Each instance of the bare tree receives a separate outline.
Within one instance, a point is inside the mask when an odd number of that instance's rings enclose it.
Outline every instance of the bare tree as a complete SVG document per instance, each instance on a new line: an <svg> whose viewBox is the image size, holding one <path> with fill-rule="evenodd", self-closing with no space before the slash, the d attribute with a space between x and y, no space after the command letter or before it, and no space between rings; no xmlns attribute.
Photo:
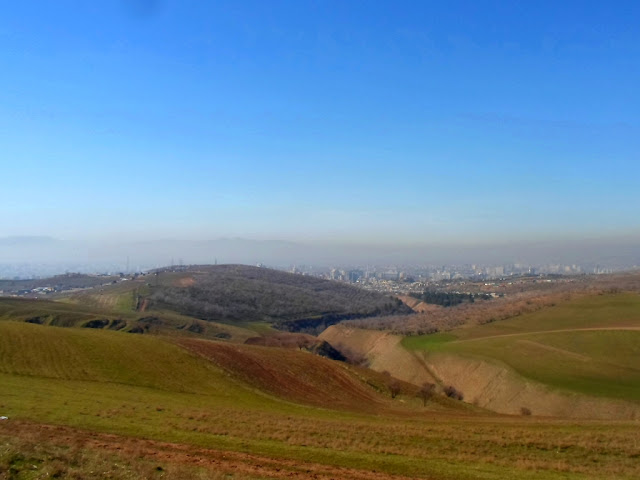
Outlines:
<svg viewBox="0 0 640 480"><path fill-rule="evenodd" d="M401 393L402 388L400 383L395 379L391 379L387 385L392 398L396 398L396 396L400 393Z"/></svg>
<svg viewBox="0 0 640 480"><path fill-rule="evenodd" d="M422 386L416 395L423 400L423 406L426 406L427 401L431 399L435 392L435 384L430 383L426 382Z"/></svg>

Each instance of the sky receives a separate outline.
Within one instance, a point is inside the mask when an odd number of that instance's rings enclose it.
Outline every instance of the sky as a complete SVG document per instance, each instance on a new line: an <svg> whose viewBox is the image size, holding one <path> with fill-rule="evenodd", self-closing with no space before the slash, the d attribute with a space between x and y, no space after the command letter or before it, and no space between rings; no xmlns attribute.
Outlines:
<svg viewBox="0 0 640 480"><path fill-rule="evenodd" d="M640 2L510 1L236 1L141 0L0 2L0 238L41 236L68 241L147 241L155 239L202 240L233 237L329 244L466 245L640 236L640 28Z"/></svg>

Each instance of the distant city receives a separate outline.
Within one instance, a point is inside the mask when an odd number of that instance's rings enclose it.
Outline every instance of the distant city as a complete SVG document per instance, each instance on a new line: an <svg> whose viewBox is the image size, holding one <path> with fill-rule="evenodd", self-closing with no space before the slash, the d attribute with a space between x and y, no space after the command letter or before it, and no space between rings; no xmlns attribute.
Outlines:
<svg viewBox="0 0 640 480"><path fill-rule="evenodd" d="M258 263L257 265L295 273L312 275L332 280L354 283L364 283L377 280L408 281L413 278L423 281L453 280L466 278L483 279L493 279L506 276L547 274L553 275L604 274L640 268L640 265L619 266L547 264L541 265L532 265L517 263L498 265L465 264L461 265L362 265L351 266L339 265L329 267L322 267L311 265L301 265L287 266ZM165 265L155 264L136 265L130 262L76 263L32 263L28 262L10 263L0 263L0 279L9 279L13 280L43 278L68 273L100 274L139 273L166 266L177 267L184 265L183 261L169 262Z"/></svg>
<svg viewBox="0 0 640 480"><path fill-rule="evenodd" d="M320 269L308 266L294 266L288 270L294 273L312 275L331 280L351 283L371 290L401 294L424 291L429 288L458 281L462 282L466 280L473 282L484 281L506 280L519 277L551 277L593 274L606 274L640 268L635 266L612 268L612 267L552 264L534 266L518 263L503 265L483 265L475 264L453 265L426 265L418 266L414 265L394 266L358 266L350 268L336 267L328 269Z"/></svg>
<svg viewBox="0 0 640 480"><path fill-rule="evenodd" d="M259 267L266 267L303 275L308 275L334 281L348 283L365 289L396 294L406 294L457 283L490 281L495 282L525 277L558 278L580 275L597 275L639 269L640 265L620 266L616 267L595 265L559 264L530 265L522 263L514 263L502 265L487 265L473 264L451 265L338 265L331 267L321 267L309 265L278 266L258 263ZM67 264L25 263L8 263L0 264L0 280L12 280L41 279L61 275L74 273L98 276L112 276L124 279L160 268L179 270L186 267L181 260L166 266L156 265L133 266L130 262L94 264L71 263ZM54 292L54 285L50 286L39 286L37 291L25 291L24 294L45 294Z"/></svg>

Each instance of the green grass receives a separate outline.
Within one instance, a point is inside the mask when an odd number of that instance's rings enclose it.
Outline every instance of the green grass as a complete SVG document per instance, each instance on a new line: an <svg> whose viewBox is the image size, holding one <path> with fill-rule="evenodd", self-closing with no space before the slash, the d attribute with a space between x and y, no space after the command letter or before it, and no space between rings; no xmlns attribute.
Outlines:
<svg viewBox="0 0 640 480"><path fill-rule="evenodd" d="M566 329L592 328L627 327L640 327L640 296L636 293L623 293L621 294L595 295L584 297L531 313L477 327L459 329L455 331L455 336L459 339L467 339L484 337L494 335L514 334Z"/></svg>
<svg viewBox="0 0 640 480"><path fill-rule="evenodd" d="M405 337L402 341L402 345L409 350L422 350L435 351L440 350L442 346L449 342L457 339L456 335L444 332L442 333L437 333L429 335L415 336L411 336Z"/></svg>
<svg viewBox="0 0 640 480"><path fill-rule="evenodd" d="M123 385L0 375L0 380L9 393L0 394L1 408L16 417L67 425L83 429L263 455L274 458L282 458L405 475L418 478L459 479L483 478L488 479L515 478L550 479L569 478L623 478L627 471L629 479L638 470L633 459L633 449L617 445L625 443L632 446L633 426L617 425L602 433L600 425L586 425L577 433L574 425L552 424L528 425L518 421L494 423L470 418L382 418L301 407L283 403L274 408L271 403L247 405L242 402L227 402L212 396L173 392ZM582 475L584 461L597 463L603 474L596 476ZM559 463L564 471L555 471Z"/></svg>
<svg viewBox="0 0 640 480"><path fill-rule="evenodd" d="M507 365L525 377L561 389L591 395L609 397L640 402L640 331L615 329L640 327L640 294L615 294L586 297L564 304L496 323L439 334L405 338L402 343L407 349L470 355Z"/></svg>
<svg viewBox="0 0 640 480"><path fill-rule="evenodd" d="M96 301L96 295L83 293L80 297L72 299L64 297L55 301L5 297L0 299L0 321L15 321L22 322L35 319L44 325L67 327L82 327L92 320L106 320L110 322L103 328L112 328L113 322L118 321L118 329L129 331L138 327L151 327L143 331L146 333L179 336L198 336L204 338L223 338L242 343L248 338L257 335L254 330L237 326L202 321L170 311L151 310L143 312L134 312L126 302L132 302L133 290L129 289L127 293L122 293L107 300ZM138 320L142 318L154 318L153 323L149 325ZM197 323L202 327L194 330L189 327Z"/></svg>
<svg viewBox="0 0 640 480"><path fill-rule="evenodd" d="M227 398L238 393L238 387L211 365L170 343L151 336L137 335L89 329L63 329L13 322L2 322L0 326L0 373L85 381L118 383L172 391L216 395Z"/></svg>
<svg viewBox="0 0 640 480"><path fill-rule="evenodd" d="M256 334L261 335L277 332L270 323L264 322L251 322L245 327L249 330L256 333Z"/></svg>
<svg viewBox="0 0 640 480"><path fill-rule="evenodd" d="M395 413L373 415L299 405L265 394L234 379L212 364L160 338L99 330L65 329L2 321L0 328L0 413L11 418L66 425L88 430L257 454L277 458L400 474L418 478L461 479L533 478L537 479L632 478L640 473L640 465L637 461L636 424L621 422L616 424L544 422L464 415L430 414L417 408Z"/></svg>
<svg viewBox="0 0 640 480"><path fill-rule="evenodd" d="M445 345L440 351L477 356L504 363L525 377L561 389L585 394L640 402L640 331L577 331L571 332L526 335L515 337L498 337L466 342L455 342Z"/></svg>

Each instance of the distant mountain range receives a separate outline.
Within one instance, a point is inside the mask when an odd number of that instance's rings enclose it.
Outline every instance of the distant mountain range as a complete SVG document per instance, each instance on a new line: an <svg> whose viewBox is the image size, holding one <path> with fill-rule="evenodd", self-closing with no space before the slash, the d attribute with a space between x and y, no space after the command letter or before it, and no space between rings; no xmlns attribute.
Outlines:
<svg viewBox="0 0 640 480"><path fill-rule="evenodd" d="M221 263L264 264L272 266L286 266L301 264L316 266L406 264L451 264L474 263L497 264L515 263L544 264L552 263L621 266L640 265L640 236L624 236L599 239L570 239L533 242L509 242L473 245L468 244L430 245L426 244L397 245L354 244L337 240L334 244L304 243L281 240L257 240L241 238L223 238L207 240L162 239L143 241L131 241L116 239L88 242L61 240L45 236L22 236L0 237L0 262L69 262L93 264L104 263L119 264L123 269L128 261L131 267L142 266L146 268L170 264L206 264Z"/></svg>

